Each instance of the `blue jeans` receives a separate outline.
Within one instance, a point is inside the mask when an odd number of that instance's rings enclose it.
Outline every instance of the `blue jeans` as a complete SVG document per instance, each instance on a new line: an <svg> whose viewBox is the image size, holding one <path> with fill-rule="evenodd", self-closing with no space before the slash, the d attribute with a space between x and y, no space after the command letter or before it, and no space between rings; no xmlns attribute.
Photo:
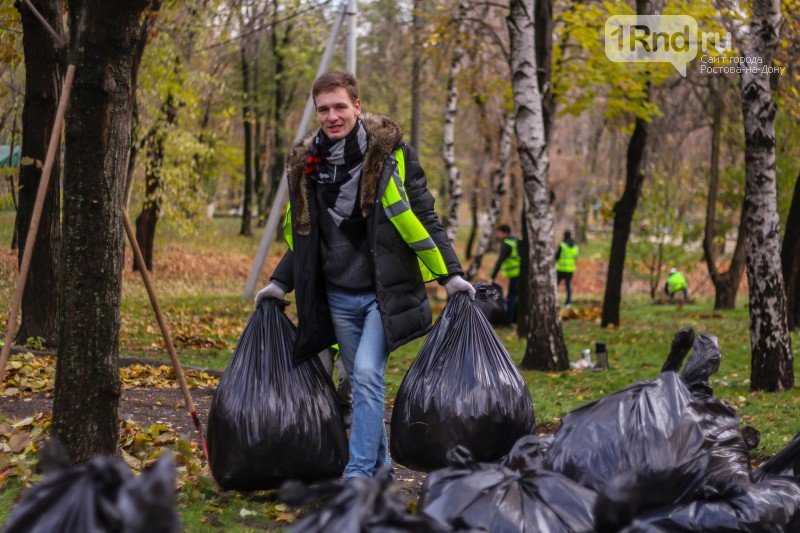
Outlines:
<svg viewBox="0 0 800 533"><path fill-rule="evenodd" d="M388 354L384 330L374 294L356 294L343 291L327 290L330 311L342 361L352 386L353 406L352 427L349 446L350 458L343 477L372 477L382 465L391 465L384 420L385 398L385 368Z"/></svg>

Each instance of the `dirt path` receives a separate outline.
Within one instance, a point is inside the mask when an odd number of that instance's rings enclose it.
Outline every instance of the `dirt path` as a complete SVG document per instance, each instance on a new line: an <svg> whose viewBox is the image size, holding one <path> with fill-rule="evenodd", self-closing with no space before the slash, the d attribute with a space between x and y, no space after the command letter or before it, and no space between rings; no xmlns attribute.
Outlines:
<svg viewBox="0 0 800 533"><path fill-rule="evenodd" d="M196 436L193 424L185 409L182 395L178 389L136 388L123 391L119 409L120 418L135 421L141 428L157 423L164 423L189 439L196 440ZM12 397L0 397L0 414L14 418L22 418L38 413L51 411L53 399L42 395L35 395L24 398ZM395 482L409 500L416 500L420 493L426 474L409 470L395 464ZM213 388L192 389L191 394L205 428L213 393ZM387 409L385 420L391 420L391 412Z"/></svg>

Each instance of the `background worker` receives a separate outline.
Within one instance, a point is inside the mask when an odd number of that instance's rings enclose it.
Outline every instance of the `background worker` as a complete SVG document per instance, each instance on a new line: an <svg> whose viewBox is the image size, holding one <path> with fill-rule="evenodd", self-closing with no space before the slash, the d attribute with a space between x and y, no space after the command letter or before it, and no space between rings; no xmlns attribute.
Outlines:
<svg viewBox="0 0 800 533"><path fill-rule="evenodd" d="M501 243L499 255L491 276L491 283L495 284L495 279L498 273L501 269L505 278L509 279L508 292L506 300L507 307L506 314L507 325L512 325L516 323L520 268L521 262L518 247L518 243L519 239L511 234L511 230L508 225L504 224L497 227L495 233L495 238Z"/></svg>
<svg viewBox="0 0 800 533"><path fill-rule="evenodd" d="M348 462L343 477L372 477L383 465L391 465L384 422L386 361L390 352L431 330L432 314L424 283L434 279L444 285L449 295L464 292L474 299L475 289L462 277L463 271L450 242L434 210L434 200L427 187L427 180L413 148L402 142L402 130L397 122L387 117L362 114L357 79L347 72L328 72L314 82L312 94L321 129L294 147L286 160L290 202L283 231L289 248L270 278L272 282L256 295L256 305L262 298L282 298L293 288L296 292L298 324L294 353L297 363L314 356L336 342L352 387L353 413Z"/></svg>
<svg viewBox="0 0 800 533"><path fill-rule="evenodd" d="M563 239L556 253L556 261L557 283L559 286L562 280L565 282L566 294L565 307L570 307L572 294L571 284L572 278L576 268L576 260L579 254L579 248L573 241L570 231L565 231Z"/></svg>
<svg viewBox="0 0 800 533"><path fill-rule="evenodd" d="M674 267L670 268L668 277L664 288L670 299L673 300L675 295L678 291L682 292L684 301L688 301L689 297L688 292L688 284L686 278Z"/></svg>

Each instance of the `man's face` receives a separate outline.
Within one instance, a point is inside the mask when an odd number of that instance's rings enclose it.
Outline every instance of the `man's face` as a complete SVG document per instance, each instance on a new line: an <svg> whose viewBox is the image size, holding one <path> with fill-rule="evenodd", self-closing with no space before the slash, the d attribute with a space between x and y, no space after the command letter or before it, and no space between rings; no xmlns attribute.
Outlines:
<svg viewBox="0 0 800 533"><path fill-rule="evenodd" d="M495 238L499 241L503 241L508 235L508 234L500 230L496 230L495 233Z"/></svg>
<svg viewBox="0 0 800 533"><path fill-rule="evenodd" d="M339 87L331 91L321 92L315 96L316 113L322 128L329 139L335 141L345 138L353 128L361 111L361 104L359 98L353 102L345 88Z"/></svg>

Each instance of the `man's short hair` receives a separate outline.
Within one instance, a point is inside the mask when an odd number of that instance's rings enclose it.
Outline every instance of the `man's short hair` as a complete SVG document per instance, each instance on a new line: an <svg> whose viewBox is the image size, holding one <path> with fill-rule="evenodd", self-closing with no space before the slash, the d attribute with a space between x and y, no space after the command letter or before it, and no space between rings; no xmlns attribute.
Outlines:
<svg viewBox="0 0 800 533"><path fill-rule="evenodd" d="M338 88L342 88L346 89L353 103L359 98L359 93L358 82L352 74L342 71L333 71L324 74L317 78L314 83L312 89L312 95L315 100L318 94L325 92L333 91Z"/></svg>
<svg viewBox="0 0 800 533"><path fill-rule="evenodd" d="M565 240L573 238L570 230L566 230L565 232L564 230L564 238Z"/></svg>
<svg viewBox="0 0 800 533"><path fill-rule="evenodd" d="M511 229L509 225L505 224L504 224L497 226L496 230L505 233L511 233Z"/></svg>

